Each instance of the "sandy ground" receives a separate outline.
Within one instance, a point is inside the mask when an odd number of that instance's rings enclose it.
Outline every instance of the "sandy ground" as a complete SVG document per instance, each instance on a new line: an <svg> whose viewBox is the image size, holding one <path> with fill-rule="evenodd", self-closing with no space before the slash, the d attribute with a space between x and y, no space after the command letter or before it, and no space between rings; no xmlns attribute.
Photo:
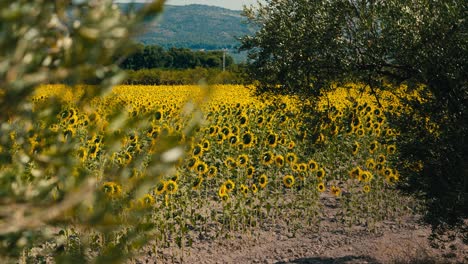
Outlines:
<svg viewBox="0 0 468 264"><path fill-rule="evenodd" d="M242 232L230 234L230 238L198 238L192 246L183 250L169 248L158 250L157 254L150 250L132 261L132 263L289 263L324 263L328 264L361 263L468 263L468 245L464 244L459 240L447 244L441 248L436 249L431 246L428 237L431 232L430 228L421 224L416 216L407 216L402 223L387 221L380 223L377 231L370 231L363 227L345 227L326 214L320 224L319 228L302 228L295 235L287 231L287 222L278 222L268 227L254 229L251 233Z"/></svg>

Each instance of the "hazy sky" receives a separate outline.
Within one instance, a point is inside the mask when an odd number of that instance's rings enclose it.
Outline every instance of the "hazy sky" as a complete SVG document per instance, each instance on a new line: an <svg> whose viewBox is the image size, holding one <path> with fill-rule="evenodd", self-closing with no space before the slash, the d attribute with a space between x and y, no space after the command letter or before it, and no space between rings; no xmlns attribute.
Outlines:
<svg viewBox="0 0 468 264"><path fill-rule="evenodd" d="M218 6L230 9L237 10L242 10L244 5L256 4L257 0L166 0L166 4L175 5L203 4L206 5ZM119 0L115 2L144 2L144 0L134 0L136 1L128 0Z"/></svg>

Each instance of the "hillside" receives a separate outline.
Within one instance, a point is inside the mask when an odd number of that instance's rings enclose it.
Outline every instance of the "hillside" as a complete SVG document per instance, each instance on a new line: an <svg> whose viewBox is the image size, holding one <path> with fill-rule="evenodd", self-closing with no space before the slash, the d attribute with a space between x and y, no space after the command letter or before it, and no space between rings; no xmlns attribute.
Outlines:
<svg viewBox="0 0 468 264"><path fill-rule="evenodd" d="M167 5L163 13L156 23L147 23L142 33L137 39L145 45L156 44L166 48L173 47L181 47L193 49L218 50L225 48L229 49L229 53L239 60L239 55L234 52L235 48L240 44L236 38L241 36L254 33L254 29L243 22L244 20L241 16L241 12L214 6L198 5L176 6ZM131 4L126 4L120 3L119 6L124 10L129 8ZM139 8L140 4L135 4L134 8Z"/></svg>

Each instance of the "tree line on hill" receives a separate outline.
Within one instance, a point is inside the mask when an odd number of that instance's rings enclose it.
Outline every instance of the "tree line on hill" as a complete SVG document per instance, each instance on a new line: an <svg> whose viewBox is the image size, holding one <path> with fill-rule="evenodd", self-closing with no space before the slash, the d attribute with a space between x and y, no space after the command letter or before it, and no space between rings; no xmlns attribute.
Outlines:
<svg viewBox="0 0 468 264"><path fill-rule="evenodd" d="M178 48L174 47L167 49L157 45L153 45L135 44L134 52L129 55L119 64L120 68L127 70L126 84L157 85L173 85L196 84L202 79L209 83L216 84L237 84L244 83L242 65L236 65L233 58L228 54L223 55L222 51L205 51L203 50L195 51L185 48ZM227 71L223 71L223 57L224 55L224 66Z"/></svg>
<svg viewBox="0 0 468 264"><path fill-rule="evenodd" d="M137 44L134 53L127 57L120 65L121 68L128 70L153 69L155 68L174 69L193 69L197 67L208 68L215 68L222 69L223 65L223 51L205 51L203 50L195 51L185 48L179 48L173 47L166 50L162 47L157 45L149 45ZM225 66L229 67L234 64L234 60L230 55L226 54L225 57Z"/></svg>

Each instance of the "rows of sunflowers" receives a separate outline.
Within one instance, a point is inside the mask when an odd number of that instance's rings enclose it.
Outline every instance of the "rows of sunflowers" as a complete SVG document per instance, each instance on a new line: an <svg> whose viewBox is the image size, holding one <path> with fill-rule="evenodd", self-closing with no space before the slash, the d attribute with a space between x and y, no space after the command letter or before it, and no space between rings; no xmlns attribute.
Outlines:
<svg viewBox="0 0 468 264"><path fill-rule="evenodd" d="M74 103L81 93L79 88L71 89L61 85L46 85L39 88L32 100L37 107L56 96L61 103L60 113L46 129L62 135L62 140L76 139L79 143L73 153L84 169L97 175L100 192L116 207L124 208L123 212L149 209L151 221L159 227L153 237L158 246L177 245L181 247L191 244L196 233L214 237L229 236L230 232L268 225L280 219L287 219L292 232L304 224L313 226L320 222L324 198L339 204L336 219L349 224L365 224L371 228L375 222L402 214L403 207L394 185L403 178L395 167L398 151L395 142L399 133L387 123L386 113L405 111L398 99L400 95L417 97L417 93L408 95L403 87L395 93L380 93L377 97L354 85L339 88L322 96L319 106L320 111L308 111L307 103L292 97L253 97L248 87L228 85L206 88L195 86L115 86L107 95L94 99L89 107L83 108ZM182 146L155 158L176 160L176 166L166 170L148 170L145 166L168 141ZM147 177L157 178L133 199L128 199L132 180ZM47 149L47 143L39 134L31 133L29 138L30 154L39 154ZM115 112L143 122L139 130L127 129L119 124ZM114 166L116 171L127 168L125 177L117 178L103 171L102 166ZM186 132L186 128L198 112L201 122L192 134ZM120 139L116 143L109 144L109 134ZM200 106L201 112L192 111L195 106Z"/></svg>

